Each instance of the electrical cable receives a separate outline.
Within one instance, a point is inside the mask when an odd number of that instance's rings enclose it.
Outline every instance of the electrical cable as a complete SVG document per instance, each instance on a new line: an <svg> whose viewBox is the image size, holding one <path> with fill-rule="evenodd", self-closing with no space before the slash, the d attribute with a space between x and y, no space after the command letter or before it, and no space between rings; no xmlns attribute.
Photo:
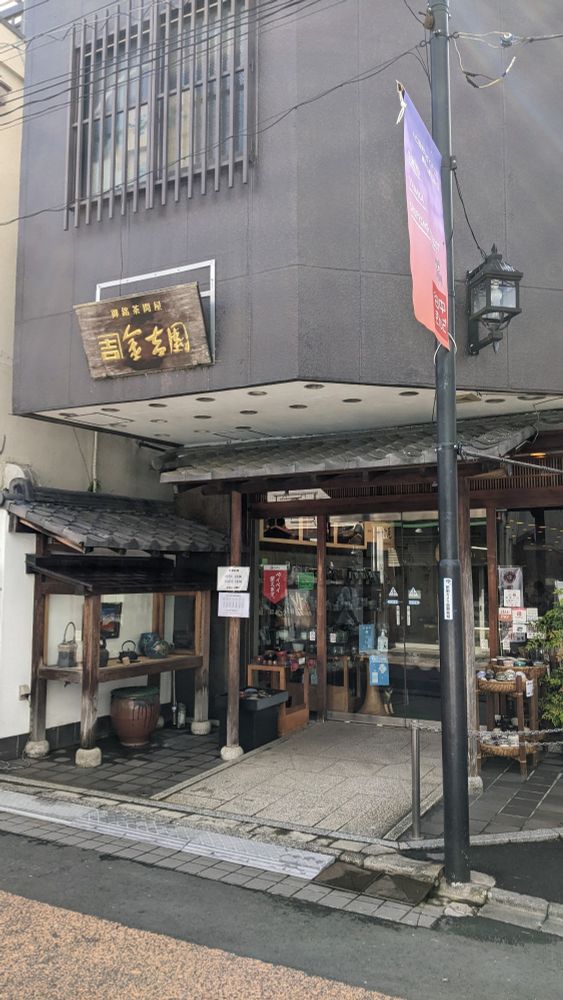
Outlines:
<svg viewBox="0 0 563 1000"><path fill-rule="evenodd" d="M424 23L421 19L413 9L408 2L408 0L403 0L404 5L419 24L423 24Z"/></svg>
<svg viewBox="0 0 563 1000"><path fill-rule="evenodd" d="M295 104L281 112L261 120L270 122L262 127L258 127L252 132L242 133L248 137L260 135L280 123L292 113L325 97L348 85L366 81L380 74L416 49L427 43L421 42L416 45L392 57L380 64L354 77L349 78L334 85L313 96ZM47 207L0 222L0 228L48 213L57 213L65 211L68 205L64 205ZM222 137L219 142L208 145L192 154L194 159L206 151L217 148L234 137L232 136ZM185 155L168 163L169 169L186 159ZM95 199L107 197L111 193L109 189L94 195ZM138 180L148 177L152 171L148 170L138 176Z"/></svg>
<svg viewBox="0 0 563 1000"><path fill-rule="evenodd" d="M90 81L92 67L87 67L82 74L71 75L74 81L70 87L42 98L27 100L28 94L24 94L24 102L0 115L0 131L19 126L24 121L31 121L67 107L74 101L76 94L82 84ZM274 19L274 15L279 14L284 10L294 6L298 1L300 11L304 8L315 7L324 0L310 0L305 4L298 0L293 0L289 4L284 0L283 4L275 10L265 12L262 18L270 17L265 28L258 28L260 35L273 30L293 15L287 13ZM165 39L158 39L142 50L143 69L158 63L161 57ZM28 108L35 104L42 104L67 95L71 95L69 100L27 115ZM315 13L324 11L345 1L343 0L333 0L319 10L311 10L307 13L302 13L294 20L300 20ZM249 19L244 17L241 23L248 28L246 32L240 31L236 32L236 39L240 41L249 36L254 23ZM222 48L224 42L219 41L213 46L206 45L207 55ZM168 57L182 51L183 47L181 42L174 48L168 48ZM19 118L12 118L2 124L1 119L22 112ZM196 43L198 47L204 44L206 37L203 33ZM115 75L115 63L110 67L109 76ZM179 63L170 62L169 71L173 70ZM222 26L223 37L230 29ZM52 90L54 85L45 86L45 90ZM211 33L214 37L218 33L216 29ZM151 49L154 54L148 59ZM270 0L277 4L280 0ZM42 92L39 88L34 93Z"/></svg>
<svg viewBox="0 0 563 1000"><path fill-rule="evenodd" d="M479 243L476 236L470 221L462 193L456 169L453 173L457 191L468 227L479 252L481 253L483 260L485 260L487 255Z"/></svg>
<svg viewBox="0 0 563 1000"><path fill-rule="evenodd" d="M240 12L234 15L229 15L209 25L207 29L194 31L195 42L191 43L198 48L218 34L220 29L222 34L228 34L239 25L248 26L282 14L285 10L294 13L293 9L297 6L299 10L317 5L323 0L309 0L308 4L300 0L264 0L260 7L254 9L254 13L245 14ZM66 72L38 82L34 87L23 87L13 91L4 103L3 107L15 100L19 100L21 94L27 98L71 79L76 75ZM159 38L142 50L145 58L154 50L161 50L165 38ZM218 43L211 47L207 44L207 51L211 52L220 47ZM182 47L180 43L176 48L170 48L171 53L178 52ZM130 14L122 12L121 16L127 20ZM330 7L344 0L333 0ZM111 25L113 18L107 17L106 22ZM91 30L95 27L84 22ZM103 21L99 21L99 27L103 26ZM243 33L236 32L237 38ZM62 91L55 97L67 91ZM89 75L87 70L85 76Z"/></svg>

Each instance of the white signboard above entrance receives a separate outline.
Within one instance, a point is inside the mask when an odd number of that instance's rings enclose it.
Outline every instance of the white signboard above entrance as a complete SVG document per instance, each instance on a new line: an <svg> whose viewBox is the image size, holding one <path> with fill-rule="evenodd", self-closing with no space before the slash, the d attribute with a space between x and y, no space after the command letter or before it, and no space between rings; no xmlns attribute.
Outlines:
<svg viewBox="0 0 563 1000"><path fill-rule="evenodd" d="M250 597L249 593L229 593L221 592L218 596L218 616L232 618L249 618Z"/></svg>
<svg viewBox="0 0 563 1000"><path fill-rule="evenodd" d="M250 567L237 566L217 567L217 590L221 592L238 592L247 591L249 582Z"/></svg>
<svg viewBox="0 0 563 1000"><path fill-rule="evenodd" d="M277 502L304 501L327 500L331 498L324 490L317 488L311 489L295 490L267 492L267 503Z"/></svg>

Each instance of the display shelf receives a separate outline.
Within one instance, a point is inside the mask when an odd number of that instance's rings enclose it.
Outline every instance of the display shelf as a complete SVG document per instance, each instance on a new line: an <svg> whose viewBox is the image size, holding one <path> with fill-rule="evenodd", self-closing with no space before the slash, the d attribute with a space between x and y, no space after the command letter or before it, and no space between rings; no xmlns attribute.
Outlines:
<svg viewBox="0 0 563 1000"><path fill-rule="evenodd" d="M172 654L162 658L153 658L141 657L132 664L122 664L117 659L110 661L106 667L98 667L97 674L99 682L108 682L114 680L188 669L199 669L202 665L202 657L197 655L183 654ZM81 668L61 668L54 665L48 665L42 664L39 668L39 676L47 680L60 680L66 683L82 684L83 672Z"/></svg>

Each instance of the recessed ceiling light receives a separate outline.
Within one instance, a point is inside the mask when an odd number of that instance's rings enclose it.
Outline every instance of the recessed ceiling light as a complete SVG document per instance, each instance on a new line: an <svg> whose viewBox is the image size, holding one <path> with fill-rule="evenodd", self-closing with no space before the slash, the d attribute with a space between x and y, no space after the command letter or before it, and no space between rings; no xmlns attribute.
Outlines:
<svg viewBox="0 0 563 1000"><path fill-rule="evenodd" d="M239 411L241 415L254 415L258 413L258 411L250 409L245 409L240 411Z"/></svg>
<svg viewBox="0 0 563 1000"><path fill-rule="evenodd" d="M153 418L149 421L152 423L164 423L168 422L167 419L159 418Z"/></svg>
<svg viewBox="0 0 563 1000"><path fill-rule="evenodd" d="M406 390L399 392L399 396L406 397L415 396L419 395L419 391L415 390Z"/></svg>
<svg viewBox="0 0 563 1000"><path fill-rule="evenodd" d="M362 398L350 397L348 398L344 398L341 402L348 403L357 403L362 402Z"/></svg>
<svg viewBox="0 0 563 1000"><path fill-rule="evenodd" d="M304 388L306 389L313 390L319 390L325 388L325 385L320 383L307 383L309 384L305 384Z"/></svg>
<svg viewBox="0 0 563 1000"><path fill-rule="evenodd" d="M535 453L530 453L530 457L539 458L545 458L547 453L543 452L533 452ZM538 525L539 528L542 528L546 526Z"/></svg>
<svg viewBox="0 0 563 1000"><path fill-rule="evenodd" d="M211 419L212 419L211 415L205 414L196 414L195 416L194 414L194 419L204 420Z"/></svg>
<svg viewBox="0 0 563 1000"><path fill-rule="evenodd" d="M486 400L485 401L486 403L491 404L498 404L506 402L505 398L494 397Z"/></svg>
<svg viewBox="0 0 563 1000"><path fill-rule="evenodd" d="M167 404L156 402L152 402L148 404L148 406L154 408L166 408Z"/></svg>
<svg viewBox="0 0 563 1000"><path fill-rule="evenodd" d="M308 408L306 404L291 404L290 403L289 408L296 409L303 409Z"/></svg>
<svg viewBox="0 0 563 1000"><path fill-rule="evenodd" d="M102 407L100 412L109 413L118 413L119 409L118 408L108 407Z"/></svg>
<svg viewBox="0 0 563 1000"><path fill-rule="evenodd" d="M267 395L267 392L263 390L251 390L246 393L250 396L263 396Z"/></svg>
<svg viewBox="0 0 563 1000"><path fill-rule="evenodd" d="M211 397L196 397L196 401L204 403L213 403L216 401L215 398Z"/></svg>

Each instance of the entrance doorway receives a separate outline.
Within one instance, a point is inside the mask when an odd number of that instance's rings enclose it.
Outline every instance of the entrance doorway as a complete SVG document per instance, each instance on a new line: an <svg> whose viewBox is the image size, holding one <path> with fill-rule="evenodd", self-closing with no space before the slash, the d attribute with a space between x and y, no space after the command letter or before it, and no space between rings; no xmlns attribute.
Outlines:
<svg viewBox="0 0 563 1000"><path fill-rule="evenodd" d="M439 548L438 515L432 511L330 515L327 522L326 557L326 637L327 709L330 717L362 716L366 721L399 718L439 721L441 712L438 619L438 570ZM316 568L317 526L315 517L293 517L261 522L260 532L259 612L255 628L255 647L260 656L273 650L279 658L287 656L293 681L298 684L303 667L308 672L310 709L317 709L317 589ZM488 659L486 516L482 511L472 513L471 532L476 656Z"/></svg>

